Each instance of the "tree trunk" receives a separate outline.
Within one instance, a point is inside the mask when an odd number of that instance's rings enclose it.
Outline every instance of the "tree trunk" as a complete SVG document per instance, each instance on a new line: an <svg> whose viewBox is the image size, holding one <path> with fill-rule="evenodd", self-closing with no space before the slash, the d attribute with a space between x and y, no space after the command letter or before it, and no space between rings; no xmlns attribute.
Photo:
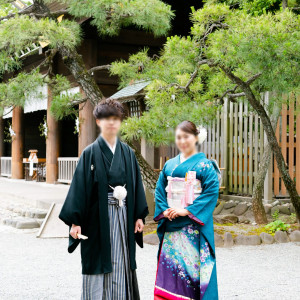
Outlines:
<svg viewBox="0 0 300 300"><path fill-rule="evenodd" d="M149 164L144 158L141 154L131 142L127 142L127 143L135 152L136 157L140 167L143 180L149 190L154 191L156 186L156 182L157 182L159 176L158 172L154 171L152 167Z"/></svg>
<svg viewBox="0 0 300 300"><path fill-rule="evenodd" d="M94 106L103 98L103 94L92 76L88 71L81 56L77 53L75 49L71 50L61 45L58 49L60 53L65 64L75 79L82 88L87 98L91 101Z"/></svg>
<svg viewBox="0 0 300 300"><path fill-rule="evenodd" d="M262 159L260 163L257 175L255 178L253 190L252 200L252 204L255 220L257 224L264 224L268 223L268 222L263 204L262 199L263 190L264 182L266 175L271 159L271 155L272 151L269 142L265 147ZM274 131L275 131L281 110L281 105L274 107L274 110L270 117L272 126Z"/></svg>
<svg viewBox="0 0 300 300"><path fill-rule="evenodd" d="M81 56L75 50L71 50L67 48L63 47L59 47L59 51L62 57L64 62L77 82L79 83L83 90L87 98L95 105L100 101L103 95L97 84L86 68ZM141 173L145 184L150 190L154 190L158 176L158 175L147 162L139 152L133 145L132 143L128 142L128 143L134 150L139 164L141 169Z"/></svg>
<svg viewBox="0 0 300 300"><path fill-rule="evenodd" d="M261 119L268 141L273 152L277 163L278 168L286 188L289 193L290 198L293 205L295 209L297 218L300 224L300 198L296 189L296 186L294 182L291 178L286 164L285 162L274 131L270 120L264 108L261 104L256 98L251 89L250 85L234 75L232 72L224 67L220 67L225 73L227 77L241 88L253 108L257 113Z"/></svg>

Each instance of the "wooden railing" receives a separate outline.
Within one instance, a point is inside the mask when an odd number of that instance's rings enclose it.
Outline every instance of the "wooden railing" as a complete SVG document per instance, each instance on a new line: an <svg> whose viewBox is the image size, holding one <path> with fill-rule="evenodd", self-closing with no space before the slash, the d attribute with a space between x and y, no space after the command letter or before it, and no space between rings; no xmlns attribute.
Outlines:
<svg viewBox="0 0 300 300"><path fill-rule="evenodd" d="M67 183L71 183L72 178L78 162L79 157L59 157L58 160L58 182Z"/></svg>
<svg viewBox="0 0 300 300"><path fill-rule="evenodd" d="M6 176L10 177L11 175L11 164L12 158L10 157L1 157L1 176Z"/></svg>

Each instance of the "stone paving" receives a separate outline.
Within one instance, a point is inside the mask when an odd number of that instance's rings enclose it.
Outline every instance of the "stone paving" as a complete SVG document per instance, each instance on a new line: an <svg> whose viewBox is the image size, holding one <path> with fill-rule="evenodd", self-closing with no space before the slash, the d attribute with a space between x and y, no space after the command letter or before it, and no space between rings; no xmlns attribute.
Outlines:
<svg viewBox="0 0 300 300"><path fill-rule="evenodd" d="M80 252L78 247L72 255L67 252L68 239L64 238L58 239L40 239L35 237L37 229L29 229L19 230L9 226L0 225L1 240L0 245L0 277L1 281L0 288L0 300L39 300L43 299L56 300L80 300L81 278ZM236 299L245 300L272 300L276 299L285 300L299 299L300 289L300 255L300 243L291 243L254 246L241 246L229 248L216 248L219 291L219 299L226 300ZM153 300L153 287L155 280L157 246L147 245L143 249L137 248L138 277L141 296L141 300Z"/></svg>
<svg viewBox="0 0 300 300"><path fill-rule="evenodd" d="M3 225L3 221L8 218L29 218L41 223L46 206L53 201L61 203L65 196L69 186L61 185L48 185L44 183L29 183L22 181L16 181L0 178L0 234L1 238L0 247L0 300L38 300L42 299L57 300L80 300L81 278L80 248L70 255L67 251L68 240L64 238L42 239L36 237L39 228L16 229L15 227ZM286 300L299 299L300 289L300 242L293 242L277 244L253 246L231 246L229 239L224 240L229 246L216 248L219 291L219 299L229 300L234 299L248 300L275 299ZM157 247L156 245L145 244L144 250L137 247L138 278L141 296L141 300L153 300L153 288L155 280Z"/></svg>

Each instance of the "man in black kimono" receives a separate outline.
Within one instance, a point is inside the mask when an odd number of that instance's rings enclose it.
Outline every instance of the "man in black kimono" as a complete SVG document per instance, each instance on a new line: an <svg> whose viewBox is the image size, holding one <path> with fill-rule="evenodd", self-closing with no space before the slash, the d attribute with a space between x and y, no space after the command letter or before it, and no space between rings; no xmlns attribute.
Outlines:
<svg viewBox="0 0 300 300"><path fill-rule="evenodd" d="M124 112L122 104L112 99L106 99L96 106L93 113L101 132L95 141L84 149L80 157L65 201L59 216L70 228L68 252L72 253L80 242L81 246L82 278L82 292L81 299L102 300L140 300L136 275L136 246L135 242L143 248L143 239L142 234L145 217L149 214L139 167L133 150L126 144L119 140L118 135ZM80 234L88 237L88 239L79 239Z"/></svg>

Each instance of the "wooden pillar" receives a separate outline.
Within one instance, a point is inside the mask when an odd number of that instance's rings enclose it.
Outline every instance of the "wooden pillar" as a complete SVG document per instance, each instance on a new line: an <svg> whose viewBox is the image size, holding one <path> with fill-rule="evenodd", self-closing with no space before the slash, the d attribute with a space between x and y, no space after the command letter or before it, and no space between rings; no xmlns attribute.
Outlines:
<svg viewBox="0 0 300 300"><path fill-rule="evenodd" d="M80 128L78 138L78 156L80 156L84 148L93 142L97 137L99 133L99 130L96 124L95 117L94 119L93 112L94 106L88 99L87 102L79 105L79 110ZM97 58L98 60L98 44L96 40L92 39L86 39L84 44L81 45L80 52L84 59L85 64L87 69L91 68L98 65ZM80 92L83 98L87 97L84 92L80 86Z"/></svg>
<svg viewBox="0 0 300 300"><path fill-rule="evenodd" d="M59 156L59 147L60 149L59 140L59 125L57 120L53 116L50 111L51 104L52 100L52 92L50 87L48 85L48 91L47 114L47 121L48 129L46 143L46 182L52 184L56 182L58 177L58 165L57 160Z"/></svg>
<svg viewBox="0 0 300 300"><path fill-rule="evenodd" d="M13 109L12 114L12 128L15 133L15 134L12 138L11 150L12 156L12 178L16 179L20 179L24 178L23 167L23 163L24 141L24 115L23 108L19 106Z"/></svg>
<svg viewBox="0 0 300 300"><path fill-rule="evenodd" d="M84 148L90 144L96 139L98 135L98 131L95 119L93 115L93 111L94 107L88 99L87 102L83 103L79 105L79 110L80 128L78 138L78 156L80 156ZM85 97L84 93L80 87L80 91L82 95L82 97Z"/></svg>

